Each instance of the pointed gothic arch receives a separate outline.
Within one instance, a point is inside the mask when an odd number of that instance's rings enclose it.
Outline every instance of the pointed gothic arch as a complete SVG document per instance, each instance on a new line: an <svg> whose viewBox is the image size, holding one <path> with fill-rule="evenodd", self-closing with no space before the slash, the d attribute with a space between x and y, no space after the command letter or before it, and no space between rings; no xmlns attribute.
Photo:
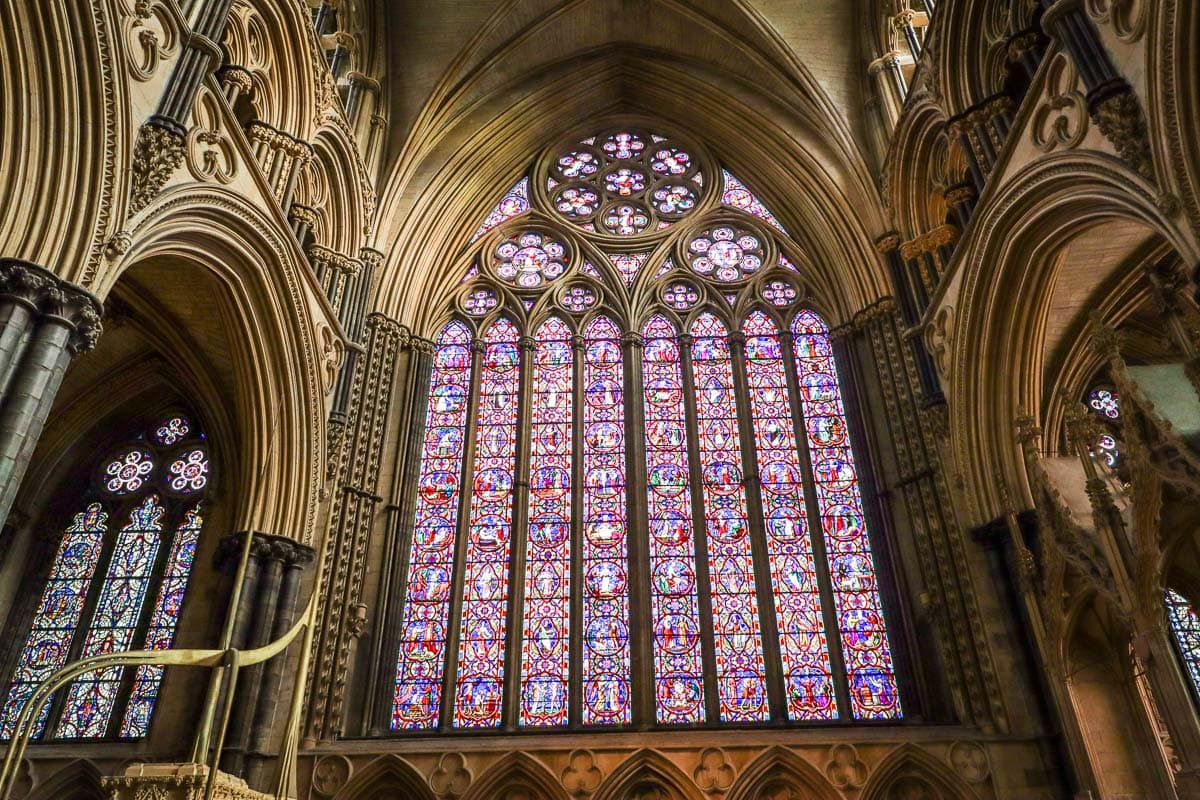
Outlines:
<svg viewBox="0 0 1200 800"><path fill-rule="evenodd" d="M94 763L86 759L78 759L67 764L40 783L33 789L25 800L104 800L110 795L101 784L101 772Z"/></svg>
<svg viewBox="0 0 1200 800"><path fill-rule="evenodd" d="M734 784L725 795L726 800L761 800L766 797L775 800L775 795L785 788L793 794L786 800L841 800L842 796L816 767L803 759L793 750L779 746L775 746L764 752L742 770Z"/></svg>
<svg viewBox="0 0 1200 800"><path fill-rule="evenodd" d="M560 781L542 762L524 752L514 751L493 764L473 782L460 800L508 800L512 796L524 800L570 800Z"/></svg>
<svg viewBox="0 0 1200 800"><path fill-rule="evenodd" d="M334 796L334 800L389 800L400 797L413 800L437 800L426 781L412 764L395 754L386 754L372 761L356 773Z"/></svg>
<svg viewBox="0 0 1200 800"><path fill-rule="evenodd" d="M978 800L979 796L947 763L939 760L926 750L910 743L905 743L891 752L879 766L875 768L862 792L861 800L892 800L896 797L911 797L923 800ZM911 792L924 789L926 795L899 793L906 789Z"/></svg>
<svg viewBox="0 0 1200 800"><path fill-rule="evenodd" d="M592 796L592 800L639 800L643 797L652 797L656 800L704 800L704 795L689 776L673 762L656 750L643 749L630 756L606 777L602 784ZM653 793L654 789L659 793L656 797Z"/></svg>

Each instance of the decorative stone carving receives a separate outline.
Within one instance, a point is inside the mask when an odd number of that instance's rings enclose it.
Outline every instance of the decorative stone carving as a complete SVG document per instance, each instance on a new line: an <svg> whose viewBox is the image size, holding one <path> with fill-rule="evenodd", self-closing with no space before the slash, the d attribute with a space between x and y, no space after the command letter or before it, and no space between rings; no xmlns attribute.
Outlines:
<svg viewBox="0 0 1200 800"><path fill-rule="evenodd" d="M187 159L189 170L197 180L215 180L221 183L229 183L236 177L238 169L237 154L231 139L224 129L221 107L214 95L206 89L201 89L193 113L194 124L187 137Z"/></svg>
<svg viewBox="0 0 1200 800"><path fill-rule="evenodd" d="M590 750L575 750L570 755L567 767L563 771L561 775L561 781L567 792L576 797L584 797L593 793L599 786L603 777L601 770L596 766L594 756Z"/></svg>
<svg viewBox="0 0 1200 800"><path fill-rule="evenodd" d="M327 796L333 796L344 787L351 777L353 770L351 762L343 756L324 756L317 761L312 776L312 786L317 793Z"/></svg>
<svg viewBox="0 0 1200 800"><path fill-rule="evenodd" d="M1143 0L1086 0L1085 5L1088 14L1096 23L1110 25L1119 40L1131 43L1138 41L1146 31L1148 3Z"/></svg>
<svg viewBox="0 0 1200 800"><path fill-rule="evenodd" d="M101 784L109 794L109 800L197 800L204 797L209 767L205 765L192 763L134 764L127 767L123 776L101 778ZM243 779L218 771L215 780L214 800L269 800L270 796L250 789Z"/></svg>
<svg viewBox="0 0 1200 800"><path fill-rule="evenodd" d="M694 776L697 786L709 794L718 794L728 790L736 777L736 770L729 762L725 753L719 748L708 748L701 751L699 763L695 769Z"/></svg>
<svg viewBox="0 0 1200 800"><path fill-rule="evenodd" d="M1113 93L1089 99L1091 113L1102 133L1111 141L1118 152L1139 174L1148 179L1153 178L1153 162L1145 120L1140 104L1131 87L1123 84Z"/></svg>
<svg viewBox="0 0 1200 800"><path fill-rule="evenodd" d="M145 208L158 194L171 176L185 160L185 139L177 133L151 121L141 126L136 141L131 169L132 183L129 206L129 214L133 215Z"/></svg>
<svg viewBox="0 0 1200 800"><path fill-rule="evenodd" d="M469 787L473 778L466 765L465 758L459 752L443 754L438 765L429 777L429 785L433 792L441 798L455 798L461 796Z"/></svg>
<svg viewBox="0 0 1200 800"><path fill-rule="evenodd" d="M174 56L179 40L173 17L162 3L151 0L138 0L133 4L132 14L125 19L123 26L126 43L125 50L130 74L137 81L144 82L153 77L162 62Z"/></svg>
<svg viewBox="0 0 1200 800"><path fill-rule="evenodd" d="M951 745L948 755L948 761L958 775L969 783L976 784L981 783L987 779L991 772L990 762L986 751L976 742L959 741Z"/></svg>
<svg viewBox="0 0 1200 800"><path fill-rule="evenodd" d="M1059 147L1070 149L1077 147L1086 135L1088 128L1088 119L1085 96L1081 90L1079 77L1070 56L1063 51L1055 55L1046 73L1042 99L1034 114L1030 129L1033 143L1044 152L1050 152Z"/></svg>
<svg viewBox="0 0 1200 800"><path fill-rule="evenodd" d="M825 770L826 775L832 784L839 789L844 790L860 789L866 783L868 776L867 766L860 760L857 751L852 745L840 744L832 747L829 753L829 760L826 765Z"/></svg>

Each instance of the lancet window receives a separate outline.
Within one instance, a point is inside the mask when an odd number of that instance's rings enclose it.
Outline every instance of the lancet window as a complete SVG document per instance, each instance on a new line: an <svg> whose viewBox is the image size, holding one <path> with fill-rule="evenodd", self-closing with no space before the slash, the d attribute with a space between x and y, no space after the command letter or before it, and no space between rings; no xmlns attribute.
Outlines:
<svg viewBox="0 0 1200 800"><path fill-rule="evenodd" d="M691 143L633 127L608 130L553 147L507 192L472 239L471 261L436 338L401 608L391 723L392 730L618 727L638 723L667 727L900 719L903 709L846 408L828 327L807 292L803 252L749 187Z"/></svg>
<svg viewBox="0 0 1200 800"><path fill-rule="evenodd" d="M212 480L207 442L193 419L183 414L171 414L159 419L96 466L84 498L63 528L23 646L4 692L5 702L0 712L0 737L9 738L21 712L40 684L67 664L84 658L134 649L167 649L173 641L204 521L204 501ZM33 735L48 739L135 739L147 735L164 672L162 667L144 665L135 669L108 668L79 677L35 712Z"/></svg>

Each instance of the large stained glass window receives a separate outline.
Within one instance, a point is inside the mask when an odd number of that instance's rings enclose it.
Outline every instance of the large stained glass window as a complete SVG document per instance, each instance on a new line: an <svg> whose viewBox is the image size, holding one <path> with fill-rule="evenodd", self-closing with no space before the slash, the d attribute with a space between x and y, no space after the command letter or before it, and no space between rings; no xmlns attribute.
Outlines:
<svg viewBox="0 0 1200 800"><path fill-rule="evenodd" d="M1165 605L1167 614L1184 667L1198 698L1200 698L1200 618L1185 596L1172 589L1165 591Z"/></svg>
<svg viewBox="0 0 1200 800"><path fill-rule="evenodd" d="M829 287L806 282L804 253L747 184L721 167L706 150L677 136L617 127L564 141L546 152L479 230L448 316L431 334L437 338L404 568L391 721L392 729L693 727L899 719L899 686L828 327L812 306Z"/></svg>
<svg viewBox="0 0 1200 800"><path fill-rule="evenodd" d="M84 506L65 528L15 671L8 684L5 704L0 714L0 733L9 736L23 707L41 682L71 661L130 649L168 649L173 642L202 526L201 503L210 483L210 460L204 437L187 416L173 413L155 422L102 463ZM145 665L135 670L109 668L80 676L37 713L34 735L46 738L71 739L139 738L147 735L165 669Z"/></svg>

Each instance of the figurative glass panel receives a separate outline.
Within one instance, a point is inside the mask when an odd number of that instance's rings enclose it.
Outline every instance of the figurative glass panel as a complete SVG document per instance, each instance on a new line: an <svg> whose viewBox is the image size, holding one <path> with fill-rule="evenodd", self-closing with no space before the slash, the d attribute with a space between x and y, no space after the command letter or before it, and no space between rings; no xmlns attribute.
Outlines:
<svg viewBox="0 0 1200 800"><path fill-rule="evenodd" d="M582 668L584 724L608 725L625 724L631 720L631 702L628 577L623 358L617 326L609 317L599 316L585 327L583 431L583 501L582 571L584 579Z"/></svg>
<svg viewBox="0 0 1200 800"><path fill-rule="evenodd" d="M743 474L737 410L727 328L714 315L702 314L691 327L691 358L696 408L697 448L699 453L701 490L705 513L707 554L720 713L722 721L745 722L766 720L769 716L763 650ZM671 574L663 574L660 578L670 582Z"/></svg>
<svg viewBox="0 0 1200 800"><path fill-rule="evenodd" d="M533 394L531 404L531 451L528 514L520 719L523 726L563 725L567 720L568 674L570 634L570 585L573 441L572 437L573 395L573 356L570 330L559 318L552 318L538 328L533 364Z"/></svg>
<svg viewBox="0 0 1200 800"><path fill-rule="evenodd" d="M131 649L134 637L158 553L165 510L157 495L151 495L132 511L128 522L119 533L81 655L87 658ZM71 686L57 734L63 738L97 738L106 734L124 671L122 667L112 667L79 677Z"/></svg>
<svg viewBox="0 0 1200 800"><path fill-rule="evenodd" d="M850 690L851 710L855 719L894 719L902 715L892 657L864 514L862 500L828 330L824 322L812 311L801 311L792 323L795 357L801 402L834 595L841 644Z"/></svg>
<svg viewBox="0 0 1200 800"><path fill-rule="evenodd" d="M92 503L75 517L65 531L34 618L32 628L20 656L3 711L3 725L0 729L4 739L11 736L22 708L43 681L67 664L70 649L104 544L108 516L100 503ZM49 710L48 702L38 713L33 730L33 736L41 736Z"/></svg>
<svg viewBox="0 0 1200 800"><path fill-rule="evenodd" d="M436 726L439 714L454 561L456 529L464 455L464 433L467 419L472 367L471 334L463 324L452 321L441 330L435 349L417 494L415 522L407 580L407 595L403 613L391 725L395 728L426 728Z"/></svg>
<svg viewBox="0 0 1200 800"><path fill-rule="evenodd" d="M795 413L790 401L784 357L778 327L766 313L753 312L744 323L746 371L762 499L762 507L789 719L798 720L836 720L837 708L812 542L808 525L801 463L794 426Z"/></svg>
<svg viewBox="0 0 1200 800"><path fill-rule="evenodd" d="M1184 666L1198 697L1200 697L1200 618L1186 598L1172 589L1168 589L1165 594L1165 603L1168 616Z"/></svg>
<svg viewBox="0 0 1200 800"><path fill-rule="evenodd" d="M656 717L661 723L699 723L705 719L696 564L696 548L692 524L690 479L680 351L675 326L663 316L653 316L644 327L643 370L648 513L651 584L651 620L654 642Z"/></svg>
<svg viewBox="0 0 1200 800"><path fill-rule="evenodd" d="M517 327L504 317L493 323L484 334L479 383L479 402L476 420L472 491L465 555L454 718L455 727L493 727L500 724L504 665L514 496L520 362Z"/></svg>

